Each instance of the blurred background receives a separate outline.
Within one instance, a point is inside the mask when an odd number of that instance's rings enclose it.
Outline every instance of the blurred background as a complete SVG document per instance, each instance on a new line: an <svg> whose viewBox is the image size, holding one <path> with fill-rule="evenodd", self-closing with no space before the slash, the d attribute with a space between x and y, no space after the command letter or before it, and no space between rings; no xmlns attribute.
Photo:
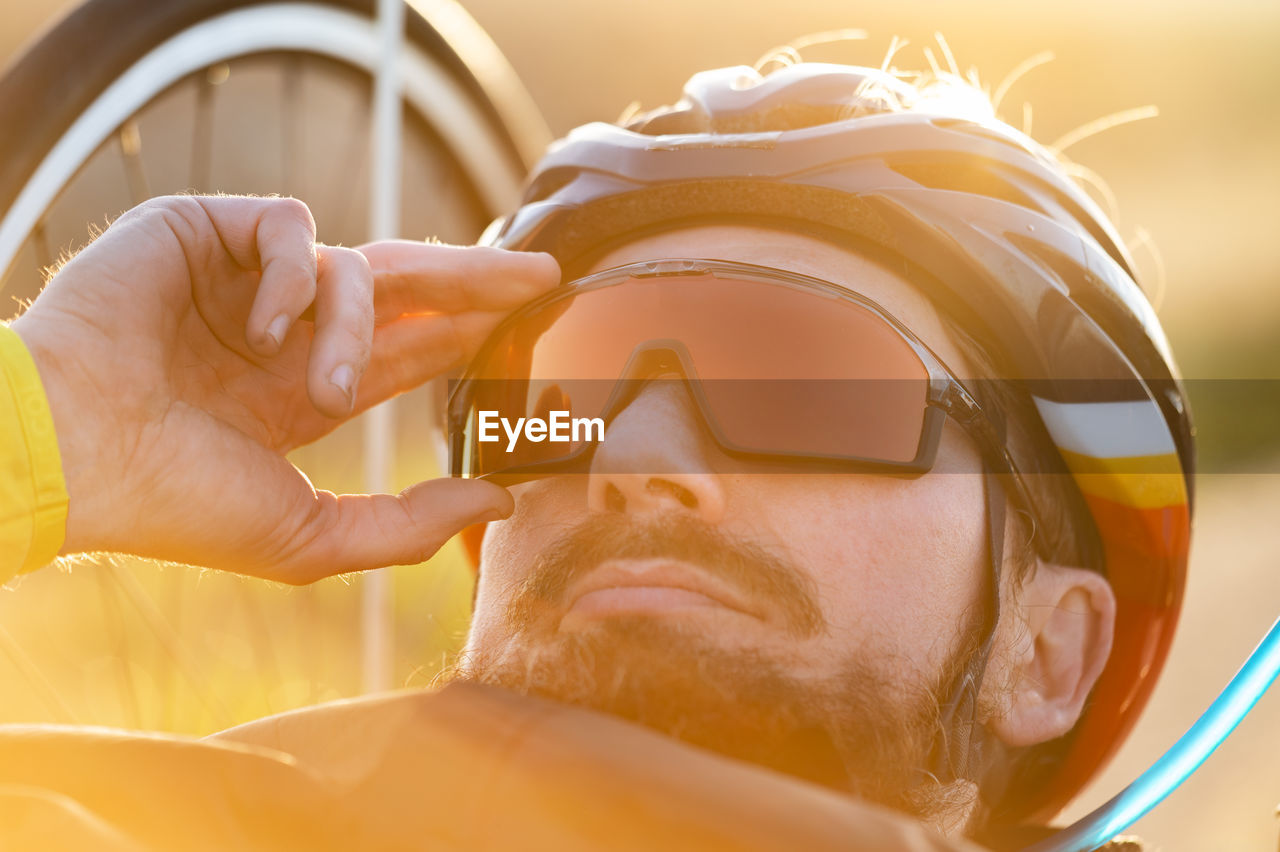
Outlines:
<svg viewBox="0 0 1280 852"><path fill-rule="evenodd" d="M554 0L534 5L501 0L466 0L462 4L504 53L555 136L586 120L614 120L633 100L648 108L673 101L686 77L703 68L752 63L771 48L806 33L857 27L867 38L809 48L804 58L879 65L894 35L911 42L894 59L898 67L924 67L923 46L943 56L933 33L942 32L962 71L973 67L993 90L1017 65L1046 50L1055 56L1013 84L1000 107L1003 118L1048 144L1099 117L1153 104L1160 114L1083 139L1069 149L1070 158L1103 178L1118 207L1117 219L1190 384L1201 456L1188 598L1169 664L1143 721L1109 769L1063 818L1080 815L1109 798L1168 747L1209 703L1280 611L1280 245L1280 53L1280 5L1262 0L1034 3L922 0L875 4L796 0L777 5L726 0L651 0L643 5ZM312 702L357 694L361 690L358 581L330 580L302 590L126 559L112 565L36 573L0 593L0 721L68 721L200 733ZM114 215L142 194L188 188L262 191L263 178L313 204L323 240L353 244L364 239L368 139L337 131L367 125L368 81L322 64L305 67L301 85L275 64L246 62L212 67L190 91L175 86L151 112L104 144L57 204ZM1168 852L1275 848L1280 787L1280 696L1270 694L1202 770L1135 828ZM472 580L459 548L451 544L427 565L395 569L393 683L426 686L458 647L466 628ZM474 239L490 213L431 130L407 123L402 234L462 242ZM23 246L29 271L9 274L0 295L6 317L38 286L39 268L88 238L84 219L69 215ZM339 490L362 488L359 427L350 427L294 457L319 486ZM400 404L394 488L435 474L435 453L423 427L432 400L414 393ZM3 1L0 60L8 60L75 4L56 0ZM217 152L182 157L170 178L163 164L212 85L218 87ZM231 174L220 150L259 151L271 175ZM301 105L300 130L282 133L271 119ZM306 123L307 109L321 102L340 121ZM7 150L19 127L0 127L0 150ZM308 170L276 153L306 151ZM133 163L138 146L157 157Z"/></svg>

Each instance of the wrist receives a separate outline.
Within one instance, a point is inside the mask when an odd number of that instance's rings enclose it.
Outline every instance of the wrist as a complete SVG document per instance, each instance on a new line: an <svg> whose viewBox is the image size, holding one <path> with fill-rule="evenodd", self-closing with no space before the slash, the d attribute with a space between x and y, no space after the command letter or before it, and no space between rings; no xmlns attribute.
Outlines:
<svg viewBox="0 0 1280 852"><path fill-rule="evenodd" d="M85 395L76 391L67 374L77 372L68 365L68 359L57 344L60 336L64 343L71 335L65 328L59 336L40 319L24 314L10 324L10 328L20 339L36 369L53 431L57 462L66 497L65 532L58 556L102 548L92 532L91 520L96 513L94 506L100 500L100 489L93 483L94 461L99 449L86 427L92 418L80 409Z"/></svg>

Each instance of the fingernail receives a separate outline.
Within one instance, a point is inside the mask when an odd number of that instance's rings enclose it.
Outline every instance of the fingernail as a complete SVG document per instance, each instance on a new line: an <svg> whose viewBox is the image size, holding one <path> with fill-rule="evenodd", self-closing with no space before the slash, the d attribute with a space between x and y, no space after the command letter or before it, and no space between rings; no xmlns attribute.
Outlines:
<svg viewBox="0 0 1280 852"><path fill-rule="evenodd" d="M272 341L277 349L281 347L289 325L290 321L287 314L280 314L271 321L266 330L266 334Z"/></svg>
<svg viewBox="0 0 1280 852"><path fill-rule="evenodd" d="M344 363L335 368L332 372L329 378L330 383L339 389L345 395L349 408L353 403L353 397L354 373L352 367L348 364Z"/></svg>

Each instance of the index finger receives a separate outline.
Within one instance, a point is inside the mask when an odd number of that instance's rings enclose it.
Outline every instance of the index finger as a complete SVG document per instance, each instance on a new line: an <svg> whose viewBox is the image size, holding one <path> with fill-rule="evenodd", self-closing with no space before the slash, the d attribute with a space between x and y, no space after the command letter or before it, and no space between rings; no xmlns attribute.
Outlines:
<svg viewBox="0 0 1280 852"><path fill-rule="evenodd" d="M216 231L222 246L234 261L244 268L261 270L262 276L246 324L246 340L262 355L274 355L289 329L315 298L317 269L314 220L307 206L295 198L224 197L192 197L203 210Z"/></svg>
<svg viewBox="0 0 1280 852"><path fill-rule="evenodd" d="M374 304L376 320L379 324L413 313L458 313L471 310L508 310L526 302L557 285L560 279L560 269L553 257L543 253L516 252L485 246L462 247L407 241L385 241L358 247L368 260L374 276Z"/></svg>

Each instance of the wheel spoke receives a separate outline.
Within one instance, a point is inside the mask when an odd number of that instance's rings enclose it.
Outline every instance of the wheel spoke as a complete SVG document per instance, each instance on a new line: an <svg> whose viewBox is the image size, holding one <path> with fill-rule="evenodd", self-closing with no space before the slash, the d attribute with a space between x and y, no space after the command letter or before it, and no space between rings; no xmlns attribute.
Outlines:
<svg viewBox="0 0 1280 852"><path fill-rule="evenodd" d="M45 271L54 265L55 259L49 243L45 221L43 218L33 230L30 238L37 261L38 273L43 275Z"/></svg>
<svg viewBox="0 0 1280 852"><path fill-rule="evenodd" d="M148 199L151 195L141 157L141 132L136 120L130 120L123 125L118 133L117 138L124 164L132 207Z"/></svg>
<svg viewBox="0 0 1280 852"><path fill-rule="evenodd" d="M282 190L284 194L306 198L301 179L302 172L298 165L303 161L303 148L305 141L300 124L302 89L301 60L295 55L291 55L286 61L282 79L280 115L282 119L281 144Z"/></svg>
<svg viewBox="0 0 1280 852"><path fill-rule="evenodd" d="M192 152L188 183L191 190L200 191L208 189L210 185L211 172L214 98L215 89L229 78L230 70L226 63L220 63L194 75L196 87L196 104L193 125Z"/></svg>
<svg viewBox="0 0 1280 852"><path fill-rule="evenodd" d="M371 135L369 131L372 113L372 105L370 100L362 99L356 105L353 116L347 124L349 131L343 147L341 162L354 166L353 178L362 173L367 159ZM335 229L336 233L346 234L352 225L355 205L344 202L344 196L334 195L328 209L341 211ZM334 181L333 192L351 193L354 179L350 182Z"/></svg>

